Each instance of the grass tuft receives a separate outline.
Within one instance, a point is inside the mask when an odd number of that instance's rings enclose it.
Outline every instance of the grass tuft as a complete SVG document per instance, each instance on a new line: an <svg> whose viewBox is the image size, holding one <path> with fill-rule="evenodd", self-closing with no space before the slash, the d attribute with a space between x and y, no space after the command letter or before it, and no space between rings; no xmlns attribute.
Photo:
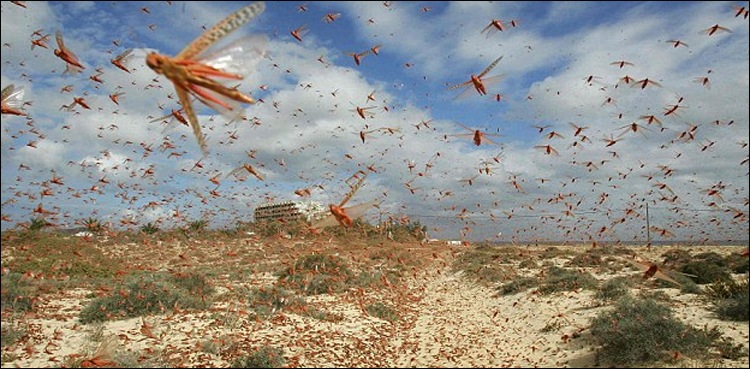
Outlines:
<svg viewBox="0 0 750 369"><path fill-rule="evenodd" d="M233 368L276 368L284 366L285 361L283 357L283 350L280 348L276 348L267 346L263 346L254 352L236 359L231 366Z"/></svg>
<svg viewBox="0 0 750 369"><path fill-rule="evenodd" d="M95 298L81 311L80 321L85 324L97 322L142 316L162 312L175 306L185 309L204 309L211 305L207 298L214 289L199 282L202 278L194 276L185 277L158 275L131 276L124 284L115 287L110 295ZM192 290L188 288L192 286Z"/></svg>
<svg viewBox="0 0 750 369"><path fill-rule="evenodd" d="M700 330L686 325L674 317L670 308L650 299L637 299L626 296L617 302L614 310L603 312L592 320L590 329L593 337L602 346L599 355L604 364L619 366L645 365L662 360L669 360L675 351L692 358L705 358L723 334L717 329L710 330L706 329Z"/></svg>
<svg viewBox="0 0 750 369"><path fill-rule="evenodd" d="M391 307L380 302L377 302L372 304L368 304L365 308L366 312L370 315L390 322L394 322L398 320L398 315L395 310L395 309Z"/></svg>
<svg viewBox="0 0 750 369"><path fill-rule="evenodd" d="M629 294L629 289L631 285L631 281L628 278L618 277L607 281L598 288L594 296L598 300L606 302L615 301Z"/></svg>

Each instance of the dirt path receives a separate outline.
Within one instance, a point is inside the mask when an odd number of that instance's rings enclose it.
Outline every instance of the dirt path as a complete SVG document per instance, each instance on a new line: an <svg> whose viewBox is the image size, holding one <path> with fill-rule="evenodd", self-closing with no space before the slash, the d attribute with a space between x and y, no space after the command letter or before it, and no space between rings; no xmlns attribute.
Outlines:
<svg viewBox="0 0 750 369"><path fill-rule="evenodd" d="M420 299L409 310L415 313L406 317L405 329L399 330L391 343L398 348L398 355L393 361L393 366L406 367L487 367L530 366L551 367L589 365L593 364L593 354L578 343L581 339L564 340L562 336L572 337L579 329L588 325L588 320L598 309L586 308L584 302L591 297L583 293L571 293L552 299L523 293L497 298L494 290L473 284L462 277L460 273L453 273L447 268L425 279L422 286L413 286L419 293Z"/></svg>

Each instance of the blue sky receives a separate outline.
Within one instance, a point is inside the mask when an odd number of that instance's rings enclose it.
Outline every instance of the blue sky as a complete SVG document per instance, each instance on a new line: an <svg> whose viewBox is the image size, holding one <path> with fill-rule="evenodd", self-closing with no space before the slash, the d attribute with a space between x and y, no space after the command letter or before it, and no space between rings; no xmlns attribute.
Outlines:
<svg viewBox="0 0 750 369"><path fill-rule="evenodd" d="M644 238L643 205L649 201L656 230L668 230L680 239L747 239L748 105L748 20L737 16L731 2L512 2L267 3L267 11L228 37L227 43L253 33L268 37L267 55L244 80L240 88L265 102L246 106L247 121L231 123L197 103L210 151L203 170L189 170L202 156L189 129L181 127L162 133L163 127L149 121L176 107L172 84L143 65L149 51L174 55L206 29L242 6L235 2L27 2L27 8L2 2L2 85L24 86L29 118L2 116L2 229L28 221L35 207L58 208L52 222L69 225L92 214L118 225L125 219L179 225L203 215L219 226L250 217L252 207L269 199L295 199L294 189L324 184L311 198L322 203L336 202L347 190L342 181L357 170L376 169L353 202L379 200L385 214L420 219L439 237L483 239L502 231L504 240L635 240ZM487 94L453 100L462 91L446 89L478 73L499 56L504 58L488 75L506 75ZM56 29L88 68L78 76L63 75L64 63L52 54ZM257 166L267 179L235 181L225 174L245 162ZM458 123L490 133L501 133L496 145L475 146ZM108 61L128 48L135 48L131 75L114 68ZM487 36L479 32L494 19L517 20L520 26ZM662 87L632 88L619 81L625 75L657 81ZM49 49L30 49L33 31L52 35ZM348 52L361 52L382 44L378 55L367 55L357 67ZM398 134L373 133L363 145L359 131L386 127L399 129ZM82 95L94 109L58 110ZM372 105L374 116L363 121L352 109ZM700 32L716 24L733 31L709 36ZM579 142L570 123L588 127L583 133L590 141ZM298 43L289 32L304 24L309 30ZM664 122L661 128L638 119L655 114ZM65 178L65 188L48 184L54 173ZM692 126L698 126L691 141L677 138ZM664 116L665 108L681 103L679 115ZM116 91L125 92L118 107L107 96ZM704 75L711 79L711 89L693 81ZM648 129L644 134L627 130L634 122ZM547 155L538 147L553 146L561 155ZM88 79L102 67L102 85ZM620 59L635 64L621 69L610 64ZM667 40L685 41L690 47L674 48ZM604 138L622 138L615 146L606 148ZM223 179L219 188L207 180L217 175ZM333 23L321 19L328 14L341 14ZM718 187L722 198L706 195ZM257 150L256 158L247 158L246 150ZM492 161L490 174L478 172ZM553 130L565 138L547 139ZM51 186L54 196L39 195ZM414 126L431 119L430 128ZM175 147L159 150L166 140ZM65 85L72 85L72 92L60 92ZM470 187L465 180L479 174ZM366 101L373 90L377 101ZM541 134L535 126L548 126Z"/></svg>

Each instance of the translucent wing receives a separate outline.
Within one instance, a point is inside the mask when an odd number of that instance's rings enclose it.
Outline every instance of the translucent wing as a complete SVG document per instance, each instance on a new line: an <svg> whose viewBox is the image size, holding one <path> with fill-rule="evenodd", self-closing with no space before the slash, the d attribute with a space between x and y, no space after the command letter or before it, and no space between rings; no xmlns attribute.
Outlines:
<svg viewBox="0 0 750 369"><path fill-rule="evenodd" d="M487 136L502 137L501 135L495 134L483 134L481 138L481 142L484 143L488 142L489 143L496 145L500 145L499 144L492 140L487 137Z"/></svg>
<svg viewBox="0 0 750 369"><path fill-rule="evenodd" d="M132 73L131 72L126 65L130 63L134 56L133 49L128 49L119 55L115 58L111 60L111 63L122 70L128 73Z"/></svg>
<svg viewBox="0 0 750 369"><path fill-rule="evenodd" d="M328 214L322 219L313 223L310 228L316 229L320 229L337 225L338 223L336 219L332 214Z"/></svg>
<svg viewBox="0 0 750 369"><path fill-rule="evenodd" d="M372 207L378 203L376 201L372 201L367 203L357 205L343 209L348 216L353 220L361 217ZM316 229L320 229L324 228L338 225L338 220L337 222L336 217L329 213L322 219L316 222L314 222L311 228Z"/></svg>
<svg viewBox="0 0 750 369"><path fill-rule="evenodd" d="M480 34L485 32L486 31L487 32L486 37L489 38L491 37L499 31L499 29L492 24L490 24L481 31Z"/></svg>
<svg viewBox="0 0 750 369"><path fill-rule="evenodd" d="M481 73L477 76L480 78L482 77L495 67L503 58L503 56L501 56L494 61Z"/></svg>
<svg viewBox="0 0 750 369"><path fill-rule="evenodd" d="M11 84L2 89L2 91L0 95L2 101L5 102L6 100L14 90L14 86L15 85Z"/></svg>
<svg viewBox="0 0 750 369"><path fill-rule="evenodd" d="M662 272L656 266L656 272L654 273L652 271L655 266L648 263L639 262L632 260L628 260L630 263L632 265L644 273L644 278L648 278L648 274L653 273L651 274L654 278L661 279L668 282L673 283L678 286L681 286L681 284Z"/></svg>
<svg viewBox="0 0 750 369"><path fill-rule="evenodd" d="M240 165L240 166L234 169L227 174L227 177L234 176L241 180L242 180L246 179L249 175L249 171L248 173L244 166Z"/></svg>
<svg viewBox="0 0 750 369"><path fill-rule="evenodd" d="M14 85L10 85L2 90L2 102L7 108L17 109L23 107L23 96L25 91L23 88L15 89Z"/></svg>
<svg viewBox="0 0 750 369"><path fill-rule="evenodd" d="M80 63L80 59L71 51L65 47L63 40L63 36L60 30L59 32L59 29L56 33L56 40L58 44L60 51L61 51L67 54L71 57L71 59L77 63Z"/></svg>
<svg viewBox="0 0 750 369"><path fill-rule="evenodd" d="M486 88L491 87L495 85L501 81L506 77L506 74L499 74L501 75L496 75L491 77L483 78L482 81Z"/></svg>
<svg viewBox="0 0 750 369"><path fill-rule="evenodd" d="M244 109L239 102L224 95L208 90L203 91L224 104L223 106L215 102L205 99L198 95L194 94L195 97L203 103L219 113L231 122L234 121L241 120L244 114Z"/></svg>
<svg viewBox="0 0 750 369"><path fill-rule="evenodd" d="M257 68L258 63L262 60L268 47L268 38L264 35L249 35L231 43L231 44L207 55L200 57L197 61L215 68L227 73L240 75L244 77L254 72Z"/></svg>
<svg viewBox="0 0 750 369"><path fill-rule="evenodd" d="M485 78L482 79L482 83L486 89L495 85L504 79L507 76L504 74L494 76ZM472 95L475 90L476 89L470 88L474 86L469 86L453 99L455 100L460 100ZM470 80L467 84L471 84Z"/></svg>
<svg viewBox="0 0 750 369"><path fill-rule="evenodd" d="M456 89L463 87L469 86L472 82L471 80L470 80L463 83L451 86L447 89L451 90Z"/></svg>
<svg viewBox="0 0 750 369"><path fill-rule="evenodd" d="M114 60L121 62L129 60L134 56L133 51L133 49L127 49L127 50L117 56Z"/></svg>
<svg viewBox="0 0 750 369"><path fill-rule="evenodd" d="M466 86L464 90L455 97L454 100L460 100L468 97L472 95L472 92L476 91L472 88L474 86Z"/></svg>
<svg viewBox="0 0 750 369"><path fill-rule="evenodd" d="M470 128L463 124L459 122L455 122L463 128L471 132L474 132L475 130ZM473 133L472 134L473 136Z"/></svg>
<svg viewBox="0 0 750 369"><path fill-rule="evenodd" d="M360 204L343 209L349 217L353 220L360 218L372 207L377 204L377 201L371 201L366 203Z"/></svg>
<svg viewBox="0 0 750 369"><path fill-rule="evenodd" d="M266 35L252 35L238 40L219 50L199 59L198 62L212 67L227 73L243 76L249 75L257 69L257 65L264 56L268 41ZM198 95L193 95L214 110L218 112L230 121L240 120L244 114L244 110L238 101L226 95L205 89L204 92L222 103L220 104L206 99Z"/></svg>
<svg viewBox="0 0 750 369"><path fill-rule="evenodd" d="M163 129L160 134L163 135L175 129L180 123L176 118L172 117L167 124ZM151 123L158 121L162 121L168 118L173 115L169 115L165 116L150 122Z"/></svg>
<svg viewBox="0 0 750 369"><path fill-rule="evenodd" d="M56 39L56 41L60 50L62 51L66 50L63 39L63 35L62 35L61 31L57 30L55 35Z"/></svg>
<svg viewBox="0 0 750 369"><path fill-rule="evenodd" d="M107 338L101 342L94 354L91 360L97 359L100 362L104 362L111 363L114 359L114 358L118 344L117 338L114 335Z"/></svg>
<svg viewBox="0 0 750 369"><path fill-rule="evenodd" d="M260 14L265 10L266 6L264 2L255 2L240 9L223 20L199 37L186 46L174 59L191 60L203 52L216 42L220 40L238 28L251 20Z"/></svg>

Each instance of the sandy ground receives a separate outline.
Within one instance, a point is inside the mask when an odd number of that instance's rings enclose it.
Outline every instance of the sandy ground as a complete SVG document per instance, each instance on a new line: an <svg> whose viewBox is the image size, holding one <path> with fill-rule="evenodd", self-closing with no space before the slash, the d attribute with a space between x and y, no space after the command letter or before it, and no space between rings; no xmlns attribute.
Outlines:
<svg viewBox="0 0 750 369"><path fill-rule="evenodd" d="M46 296L36 311L16 318L27 329L29 336L22 342L3 349L3 367L41 367L60 366L81 358L91 358L102 342L113 341L117 361L148 366L228 367L235 353L250 352L264 345L283 348L286 366L295 367L568 367L594 366L596 362L595 348L587 338L590 319L608 307L595 304L591 291L556 293L542 296L530 291L499 297L493 288L478 285L450 267L450 256L458 253L450 249L424 269L416 271L403 284L382 290L368 291L352 289L340 294L307 297L308 305L339 316L338 321L326 321L282 311L264 320L256 319L246 311L242 300L219 298L210 310L199 312L167 311L163 314L99 324L80 325L77 318L93 291L73 289ZM677 289L665 288L677 317L697 327L719 326L726 335L748 348L748 322L727 322L716 319L707 304L694 295L681 295ZM370 316L363 309L364 303L380 301L397 307L399 319L393 323ZM248 286L271 286L275 277L269 273L258 272L244 282ZM726 367L748 367L748 358L737 361L717 361L710 365ZM603 280L613 275L594 275ZM227 288L219 288L220 293L229 293ZM563 258L554 262L561 264L568 260ZM641 250L642 255L649 255L649 250ZM634 288L652 288L645 285Z"/></svg>

